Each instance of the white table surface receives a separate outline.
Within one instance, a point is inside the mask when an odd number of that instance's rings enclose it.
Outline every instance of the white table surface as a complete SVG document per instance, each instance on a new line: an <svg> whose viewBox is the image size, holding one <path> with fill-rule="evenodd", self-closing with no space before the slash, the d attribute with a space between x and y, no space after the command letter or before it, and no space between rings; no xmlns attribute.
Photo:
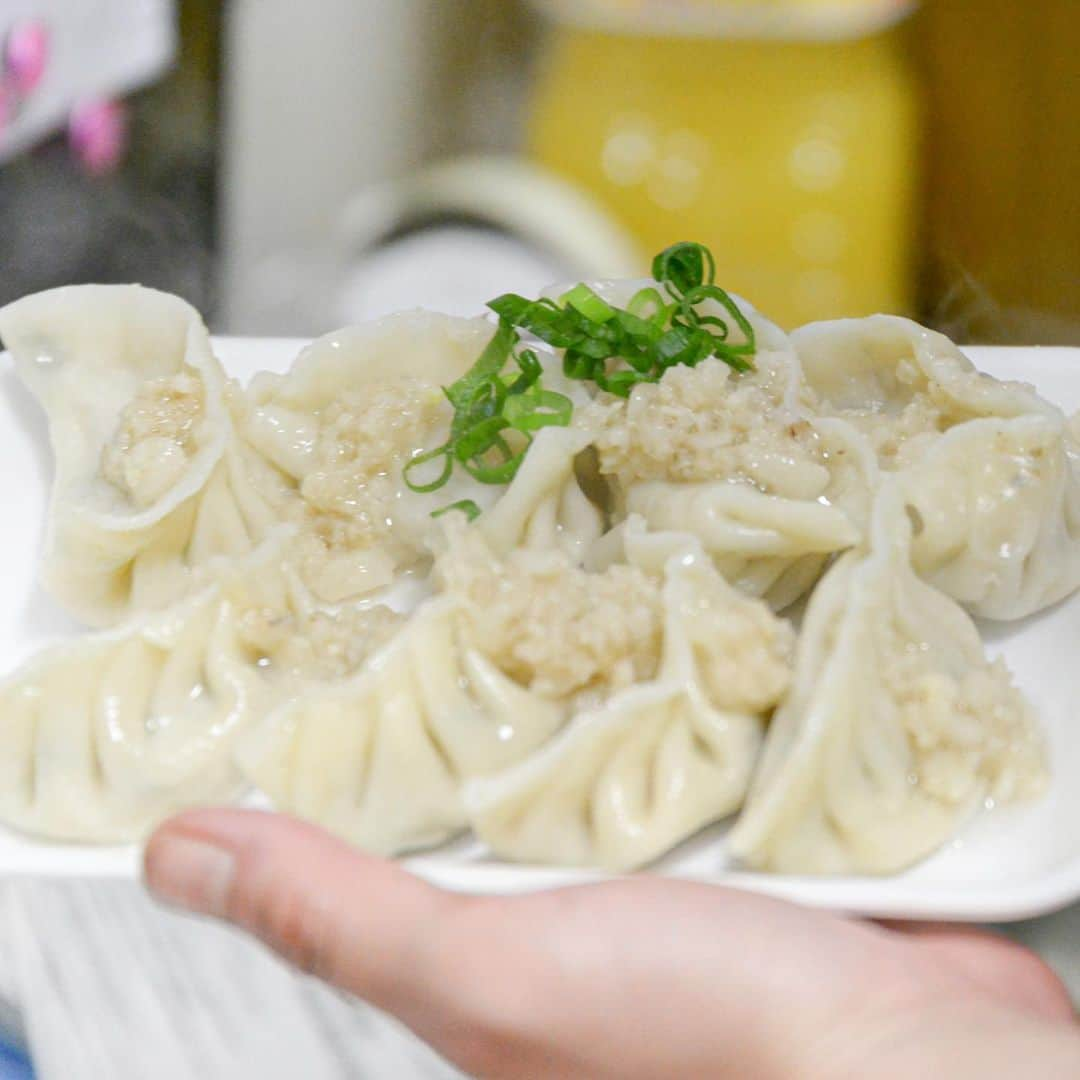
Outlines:
<svg viewBox="0 0 1080 1080"><path fill-rule="evenodd" d="M161 909L131 881L23 882L0 886L0 1023L29 1049L39 1080L318 1080L350 1080L357 1077L445 1080L459 1075L390 1019L286 968L265 949L231 929Z"/></svg>

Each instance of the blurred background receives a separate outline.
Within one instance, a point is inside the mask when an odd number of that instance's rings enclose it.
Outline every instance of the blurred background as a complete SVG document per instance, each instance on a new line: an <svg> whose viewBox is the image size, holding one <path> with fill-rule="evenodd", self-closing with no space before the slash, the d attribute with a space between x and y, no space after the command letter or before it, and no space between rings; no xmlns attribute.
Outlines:
<svg viewBox="0 0 1080 1080"><path fill-rule="evenodd" d="M415 303L468 312L508 287L527 292L555 278L643 273L651 253L678 239L701 239L717 253L720 280L784 324L883 310L909 313L966 341L1080 343L1080 67L1080 3L1069 0L691 0L308 0L301 15L290 0L0 0L0 301L63 282L136 280L180 293L204 310L215 330L249 334L306 334Z"/></svg>

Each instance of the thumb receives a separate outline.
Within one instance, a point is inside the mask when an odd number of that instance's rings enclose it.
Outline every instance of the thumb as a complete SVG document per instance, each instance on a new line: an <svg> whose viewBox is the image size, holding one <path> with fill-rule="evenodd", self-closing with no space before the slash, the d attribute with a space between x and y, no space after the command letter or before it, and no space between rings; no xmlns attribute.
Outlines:
<svg viewBox="0 0 1080 1080"><path fill-rule="evenodd" d="M393 863L365 855L315 827L282 815L240 810L201 810L184 813L161 826L148 842L144 858L145 883L160 899L188 910L229 921L258 936L269 947L300 968L405 1019L422 1003L429 980L426 973L437 928L463 899L428 885Z"/></svg>

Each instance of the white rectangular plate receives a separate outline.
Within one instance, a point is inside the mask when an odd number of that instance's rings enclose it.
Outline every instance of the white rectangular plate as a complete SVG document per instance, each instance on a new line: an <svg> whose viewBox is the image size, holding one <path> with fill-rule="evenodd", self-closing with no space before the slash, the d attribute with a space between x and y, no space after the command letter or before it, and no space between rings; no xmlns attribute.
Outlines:
<svg viewBox="0 0 1080 1080"><path fill-rule="evenodd" d="M1038 709L1048 736L1053 780L1046 798L1031 806L998 810L977 819L943 850L907 873L887 878L808 879L737 872L727 866L722 838L726 825L711 829L682 846L656 868L659 872L766 892L811 904L869 916L1004 921L1044 914L1080 899L1080 595L1051 611L1024 623L983 626L990 652L1004 656ZM6 357L0 369L0 460L4 461L6 524L0 533L0 670L8 670L42 645L78 629L36 585L36 566L51 469L43 418L36 404L19 384ZM516 866L492 860L476 842L465 841L407 861L409 866L433 881L462 891L511 892L588 881L604 876L580 871ZM0 827L0 875L131 876L138 872L139 854L135 847L92 848L42 843ZM1080 349L969 349L974 362L993 375L1030 381L1047 397L1070 411L1080 408ZM227 370L245 380L259 369L285 370L302 343L283 340L224 339L217 348Z"/></svg>

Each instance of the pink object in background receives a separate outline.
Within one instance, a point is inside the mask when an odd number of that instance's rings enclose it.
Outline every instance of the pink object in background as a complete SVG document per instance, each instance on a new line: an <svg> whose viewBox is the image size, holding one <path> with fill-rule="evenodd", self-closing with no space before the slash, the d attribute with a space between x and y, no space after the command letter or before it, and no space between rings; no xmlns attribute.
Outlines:
<svg viewBox="0 0 1080 1080"><path fill-rule="evenodd" d="M104 175L114 170L122 160L127 144L127 110L121 102L102 100L91 100L80 103L73 109L69 122L69 141L74 155L85 170L93 175Z"/></svg>
<svg viewBox="0 0 1080 1080"><path fill-rule="evenodd" d="M6 80L11 90L21 97L28 97L41 82L47 68L50 54L50 37L48 28L45 23L37 20L27 20L16 24L6 36L3 53L3 67Z"/></svg>

